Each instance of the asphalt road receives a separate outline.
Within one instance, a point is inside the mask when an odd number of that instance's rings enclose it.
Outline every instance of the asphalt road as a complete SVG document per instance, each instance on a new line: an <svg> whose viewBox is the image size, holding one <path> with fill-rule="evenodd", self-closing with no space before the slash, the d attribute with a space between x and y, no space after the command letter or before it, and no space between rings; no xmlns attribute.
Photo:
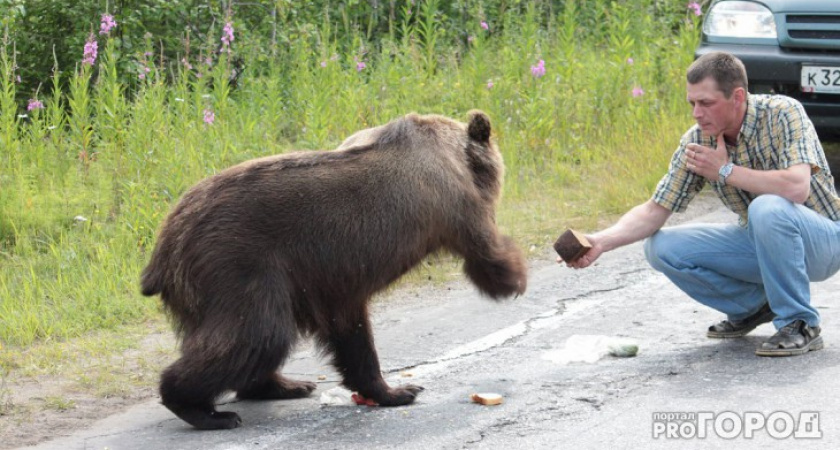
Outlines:
<svg viewBox="0 0 840 450"><path fill-rule="evenodd" d="M276 449L280 448L337 449L399 448L404 449L540 448L613 449L704 448L768 449L798 446L816 449L840 449L840 350L840 305L836 305L840 276L813 286L812 301L822 313L825 349L795 358L763 358L753 355L754 348L776 331L769 324L763 325L746 338L720 341L705 338L705 328L722 317L685 296L645 263L639 243L605 254L597 265L579 272L556 264L548 253L531 267L528 293L517 299L496 304L480 297L467 283L444 288L424 288L380 301L374 309L375 338L386 379L392 384L413 383L426 387L414 405L395 408L320 405L319 396L337 385L337 375L310 347L298 350L284 373L311 382L326 374L313 396L304 400L261 402L228 402L218 409L237 411L245 422L242 428L226 431L195 431L156 402L145 403L97 422L92 428L34 447L40 449ZM593 335L629 338L639 342L638 356L624 359L608 355L592 363L563 363L545 359L563 349L568 338ZM494 392L505 396L501 406L483 406L469 401L473 392ZM716 208L692 221L732 221L735 217Z"/></svg>

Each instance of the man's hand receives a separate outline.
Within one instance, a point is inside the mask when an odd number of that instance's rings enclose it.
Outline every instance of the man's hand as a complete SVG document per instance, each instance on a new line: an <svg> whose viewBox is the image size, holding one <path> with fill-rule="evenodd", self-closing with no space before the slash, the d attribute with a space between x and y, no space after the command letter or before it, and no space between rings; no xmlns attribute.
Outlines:
<svg viewBox="0 0 840 450"><path fill-rule="evenodd" d="M566 262L567 267L578 269L589 267L604 253L614 249L640 240L649 237L664 225L670 215L671 211L649 199L649 200L633 208L620 218L616 224L602 231L584 235L592 247L587 252L575 261ZM565 263L562 259L558 257L556 262Z"/></svg>
<svg viewBox="0 0 840 450"><path fill-rule="evenodd" d="M737 166L726 180L726 184L757 195L770 194L781 196L795 203L802 204L807 200L810 194L810 179L814 170L809 163L799 163L784 169L760 170ZM717 138L717 145L715 149L692 143L686 146L686 168L691 172L710 180L715 181L719 180L719 170L729 159L722 132Z"/></svg>
<svg viewBox="0 0 840 450"><path fill-rule="evenodd" d="M586 238L592 246L584 255L573 261L569 262L565 262L562 258L558 257L556 258L557 263L566 263L567 267L578 269L581 269L589 266L595 262L604 251L603 246L599 243L598 239L588 234Z"/></svg>
<svg viewBox="0 0 840 450"><path fill-rule="evenodd" d="M717 148L712 148L693 143L686 145L686 153L687 169L692 172L705 178L712 181L717 181L719 176L718 173L721 167L727 163L729 159L723 135L721 132L717 137Z"/></svg>

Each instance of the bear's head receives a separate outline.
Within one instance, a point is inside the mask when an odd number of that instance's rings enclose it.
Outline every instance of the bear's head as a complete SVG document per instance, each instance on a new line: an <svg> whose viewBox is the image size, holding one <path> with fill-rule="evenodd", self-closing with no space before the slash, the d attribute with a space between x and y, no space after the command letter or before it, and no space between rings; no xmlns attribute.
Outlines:
<svg viewBox="0 0 840 450"><path fill-rule="evenodd" d="M364 147L375 145L396 148L422 148L429 152L439 151L443 157L452 159L452 167L466 167L470 169L472 180L481 196L491 203L495 203L500 196L504 174L504 166L501 153L491 138L492 127L489 117L481 110L470 110L466 124L444 116L434 114L424 115L412 113L383 125L358 131L341 143L337 150L344 150L354 147Z"/></svg>

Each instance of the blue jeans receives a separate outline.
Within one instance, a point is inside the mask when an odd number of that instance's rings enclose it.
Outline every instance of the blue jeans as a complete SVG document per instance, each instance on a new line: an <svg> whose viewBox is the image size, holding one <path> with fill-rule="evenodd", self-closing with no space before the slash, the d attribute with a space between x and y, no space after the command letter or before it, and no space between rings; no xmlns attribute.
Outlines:
<svg viewBox="0 0 840 450"><path fill-rule="evenodd" d="M743 319L755 313L767 302L776 316L774 324L778 329L800 318L812 327L819 325L819 314L810 303L810 282L826 280L840 269L840 221L835 222L803 206L774 195L762 195L751 202L748 211L749 224L746 228L733 224L686 225L664 228L652 235L645 243L645 255L654 269L659 270L688 295L701 303L726 314L729 320Z"/></svg>

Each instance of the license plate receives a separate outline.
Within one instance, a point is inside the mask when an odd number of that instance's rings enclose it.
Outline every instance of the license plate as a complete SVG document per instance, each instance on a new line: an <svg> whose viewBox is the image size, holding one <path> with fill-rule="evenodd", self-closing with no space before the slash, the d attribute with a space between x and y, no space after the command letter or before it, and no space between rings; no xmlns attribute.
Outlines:
<svg viewBox="0 0 840 450"><path fill-rule="evenodd" d="M840 94L840 67L820 66L803 66L801 72L801 89L803 92L816 93L835 93Z"/></svg>

